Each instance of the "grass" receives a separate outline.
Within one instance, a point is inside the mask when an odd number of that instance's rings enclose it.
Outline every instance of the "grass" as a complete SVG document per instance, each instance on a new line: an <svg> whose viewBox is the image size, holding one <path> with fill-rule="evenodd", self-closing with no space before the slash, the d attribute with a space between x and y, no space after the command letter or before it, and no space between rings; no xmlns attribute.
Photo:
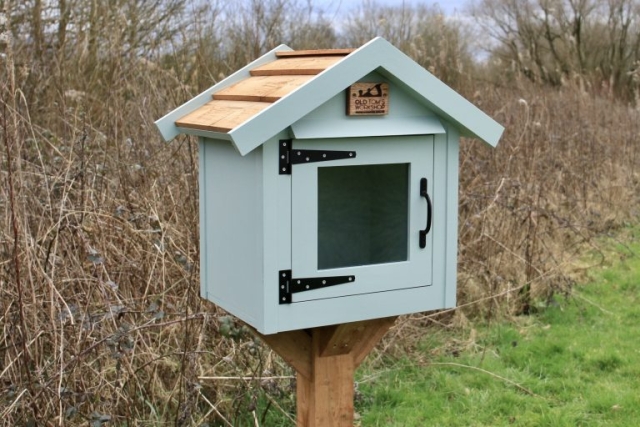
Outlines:
<svg viewBox="0 0 640 427"><path fill-rule="evenodd" d="M620 259L612 265L593 273L589 284L575 287L571 298L555 298L548 308L535 315L518 317L513 322L479 326L453 336L445 331L435 331L424 338L415 353L389 363L386 369L363 373L360 384L361 400L358 406L362 426L539 426L636 426L640 417L640 353L638 324L640 319L640 243L615 248Z"/></svg>

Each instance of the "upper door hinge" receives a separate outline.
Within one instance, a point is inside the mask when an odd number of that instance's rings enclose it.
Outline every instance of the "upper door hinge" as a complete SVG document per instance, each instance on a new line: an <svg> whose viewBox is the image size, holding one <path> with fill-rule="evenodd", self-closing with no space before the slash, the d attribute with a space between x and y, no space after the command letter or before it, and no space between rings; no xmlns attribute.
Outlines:
<svg viewBox="0 0 640 427"><path fill-rule="evenodd" d="M309 163L335 160L355 158L357 153L354 151L317 150L299 149L292 149L292 140L279 140L279 174L283 175L287 175L291 174L291 168L293 164Z"/></svg>
<svg viewBox="0 0 640 427"><path fill-rule="evenodd" d="M355 281L355 276L341 276L325 277L303 278L292 278L292 270L281 270L279 273L279 304L288 304L292 303L292 294L319 289L346 283L351 283Z"/></svg>

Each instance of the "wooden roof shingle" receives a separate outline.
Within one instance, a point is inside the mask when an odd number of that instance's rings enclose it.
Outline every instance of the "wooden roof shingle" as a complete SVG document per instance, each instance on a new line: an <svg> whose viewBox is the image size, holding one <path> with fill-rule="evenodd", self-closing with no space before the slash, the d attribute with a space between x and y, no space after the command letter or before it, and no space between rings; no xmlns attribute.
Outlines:
<svg viewBox="0 0 640 427"><path fill-rule="evenodd" d="M213 93L211 101L175 121L176 126L182 128L225 133L229 132L267 107L295 90L312 79L316 75L343 59L347 55L353 51L352 49L328 49L299 51L277 52L275 60L251 69L250 76L232 85Z"/></svg>

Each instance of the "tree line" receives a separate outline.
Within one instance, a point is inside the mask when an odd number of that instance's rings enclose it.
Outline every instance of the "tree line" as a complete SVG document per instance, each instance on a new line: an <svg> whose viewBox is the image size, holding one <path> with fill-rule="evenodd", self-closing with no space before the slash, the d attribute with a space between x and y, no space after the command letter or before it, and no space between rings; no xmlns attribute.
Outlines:
<svg viewBox="0 0 640 427"><path fill-rule="evenodd" d="M88 76L99 70L108 73L114 62L144 59L174 72L179 80L200 87L207 86L281 43L297 48L357 47L376 36L383 36L449 83L455 85L463 76L478 73L479 66L490 71L490 76L500 81L521 76L536 82L557 86L576 82L593 91L629 101L636 101L640 81L640 0L470 0L465 11L474 18L473 23L446 17L438 6L420 2L392 6L365 0L354 6L343 6L336 13L323 9L312 0L255 0L202 2L194 0L4 0L0 3L8 16L16 54L30 79L27 86L32 87L40 80L73 75L73 81L78 83L77 72ZM486 52L486 62L478 63L478 48Z"/></svg>
<svg viewBox="0 0 640 427"><path fill-rule="evenodd" d="M640 70L640 1L636 0L479 0L471 4L470 9L482 31L494 41L488 48L496 74L521 75L533 81L556 86L572 83L577 83L594 92L628 101L639 102Z"/></svg>

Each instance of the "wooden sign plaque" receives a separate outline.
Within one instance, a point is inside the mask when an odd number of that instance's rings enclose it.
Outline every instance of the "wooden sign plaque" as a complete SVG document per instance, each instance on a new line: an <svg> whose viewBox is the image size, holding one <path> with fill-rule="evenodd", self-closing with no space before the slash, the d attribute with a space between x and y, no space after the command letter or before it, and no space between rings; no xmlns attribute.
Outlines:
<svg viewBox="0 0 640 427"><path fill-rule="evenodd" d="M347 109L347 116L376 115L386 115L389 111L389 88L387 83L357 83L350 86L348 90Z"/></svg>

